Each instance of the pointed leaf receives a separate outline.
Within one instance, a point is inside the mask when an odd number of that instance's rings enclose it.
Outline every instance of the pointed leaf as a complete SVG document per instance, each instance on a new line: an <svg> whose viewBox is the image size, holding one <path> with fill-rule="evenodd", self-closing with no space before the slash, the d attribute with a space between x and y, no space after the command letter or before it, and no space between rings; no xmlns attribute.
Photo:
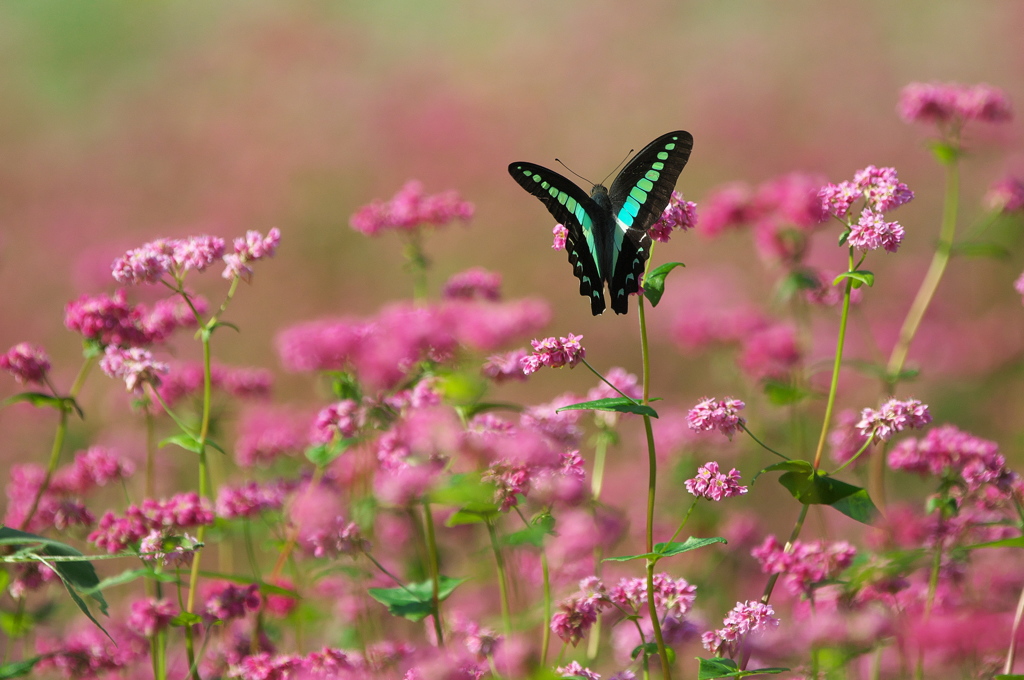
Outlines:
<svg viewBox="0 0 1024 680"><path fill-rule="evenodd" d="M678 267L686 267L682 262L672 262L661 265L657 267L646 275L643 280L643 291L644 295L651 303L652 307L656 307L664 294L665 280L669 272Z"/></svg>
<svg viewBox="0 0 1024 680"><path fill-rule="evenodd" d="M657 543L654 547L654 553L662 557L666 557L698 549L717 543L727 544L727 540L721 537L701 538L689 537L685 542Z"/></svg>
<svg viewBox="0 0 1024 680"><path fill-rule="evenodd" d="M0 665L0 680L7 680L11 678L23 677L31 673L34 667L37 663L50 655L41 655L27 659Z"/></svg>
<svg viewBox="0 0 1024 680"><path fill-rule="evenodd" d="M198 454L203 450L200 443L196 437L189 433L182 432L166 438L157 445L161 448L171 444L176 445L186 450Z"/></svg>
<svg viewBox="0 0 1024 680"><path fill-rule="evenodd" d="M504 537L502 543L511 546L516 546L528 544L538 548L542 547L546 536L553 535L553 531L555 522L551 515L542 515L527 528L517 532L512 533Z"/></svg>
<svg viewBox="0 0 1024 680"><path fill-rule="evenodd" d="M37 407L51 407L60 410L63 405L63 399L55 396L39 392L23 392L11 396L7 398L2 402L2 406L7 406L16 403L28 403Z"/></svg>
<svg viewBox="0 0 1024 680"><path fill-rule="evenodd" d="M202 623L202 619L199 615L185 611L179 613L170 620L170 625L176 627L185 627Z"/></svg>
<svg viewBox="0 0 1024 680"><path fill-rule="evenodd" d="M92 614L87 605L71 584L58 569L51 564L47 562L43 556L36 555L36 559L48 567L56 573L65 587L66 590L78 608L113 642L114 640ZM96 593L92 597L103 602L101 594ZM103 613L106 614L106 604L104 600L102 607Z"/></svg>
<svg viewBox="0 0 1024 680"><path fill-rule="evenodd" d="M595 410L625 413L632 413L657 418L658 416L657 412L649 406L645 405L623 397L615 397L578 403L562 407L555 411L560 412L568 410Z"/></svg>
<svg viewBox="0 0 1024 680"><path fill-rule="evenodd" d="M768 380L764 382L764 393L772 404L778 406L784 406L801 402L814 394L809 390L787 383L775 380Z"/></svg>
<svg viewBox="0 0 1024 680"><path fill-rule="evenodd" d="M740 678L757 675L769 675L782 673L791 670L787 668L774 667L745 670L741 670L733 660L722 658L705 659L698 657L699 665L698 680L710 680L727 677Z"/></svg>
<svg viewBox="0 0 1024 680"><path fill-rule="evenodd" d="M371 597L386 606L391 614L414 621L419 621L433 613L433 586L431 580L409 584L404 587L388 588L371 588L367 591ZM469 579L456 579L441 575L439 586L438 601L444 601L453 591L456 587Z"/></svg>
<svg viewBox="0 0 1024 680"><path fill-rule="evenodd" d="M756 473L751 482L751 484L755 483L758 478L763 474L768 472L783 471L792 471L803 472L809 475L813 471L813 467L809 462L801 460L786 460L766 467Z"/></svg>
<svg viewBox="0 0 1024 680"><path fill-rule="evenodd" d="M994 548L1007 547L1024 548L1024 536L1020 536L1010 538L987 542L965 546L962 548L969 550L984 548Z"/></svg>
<svg viewBox="0 0 1024 680"><path fill-rule="evenodd" d="M310 462L319 467L325 467L347 451L357 440L353 438L348 439L344 439L328 444L323 444L311 447L305 451L305 456Z"/></svg>
<svg viewBox="0 0 1024 680"><path fill-rule="evenodd" d="M80 557L82 560L46 562L69 587L88 592L90 597L95 600L101 611L106 615L107 611L107 604L101 593L94 591L100 580L93 566L83 554L74 548L58 541L7 527L1 527L0 532L0 544L20 544L25 545L40 544L44 546L40 552L43 556L66 557Z"/></svg>
<svg viewBox="0 0 1024 680"><path fill-rule="evenodd" d="M843 279L850 279L852 282L852 287L856 289L864 285L872 288L874 281L874 273L864 270L857 270L842 273L833 280L833 285L839 285Z"/></svg>

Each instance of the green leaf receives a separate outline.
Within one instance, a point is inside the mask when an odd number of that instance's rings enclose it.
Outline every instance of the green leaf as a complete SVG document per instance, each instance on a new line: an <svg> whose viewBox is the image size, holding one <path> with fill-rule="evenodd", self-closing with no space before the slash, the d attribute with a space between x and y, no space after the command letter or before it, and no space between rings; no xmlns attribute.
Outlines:
<svg viewBox="0 0 1024 680"><path fill-rule="evenodd" d="M877 514L877 509L864 489L813 470L812 466L807 461L785 461L768 467L758 473L780 470L786 470L779 478L779 482L800 502L805 505L816 504L832 506L840 512L859 522L870 524Z"/></svg>
<svg viewBox="0 0 1024 680"><path fill-rule="evenodd" d="M660 301L664 292L665 280L669 272L678 267L685 267L684 263L676 262L671 262L659 266L647 273L643 280L643 287L644 295L651 303L652 307L656 307Z"/></svg>
<svg viewBox="0 0 1024 680"><path fill-rule="evenodd" d="M789 671L791 669L775 667L745 670L741 670L732 659L718 658L706 659L697 657L699 662L698 680L710 680L727 677L740 678L756 675L767 674L777 674Z"/></svg>
<svg viewBox="0 0 1024 680"><path fill-rule="evenodd" d="M414 621L419 621L433 613L433 588L432 581L428 580L409 584L403 587L389 588L371 588L367 591L371 597L386 606L390 614ZM449 597L456 587L468 579L457 579L441 575L439 581L438 602L443 601Z"/></svg>
<svg viewBox="0 0 1024 680"><path fill-rule="evenodd" d="M446 485L435 489L430 492L430 501L441 505L456 506L468 512L486 516L492 516L498 512L501 507L494 501L496 489L493 483L481 481L481 473L453 474L448 479Z"/></svg>
<svg viewBox="0 0 1024 680"><path fill-rule="evenodd" d="M658 647L656 642L650 642L645 644L639 645L632 650L631 654L631 658L635 660L642 652L646 656L655 657L659 655ZM675 658L675 653L674 649L670 647L666 647L666 655L670 665L674 664Z"/></svg>
<svg viewBox="0 0 1024 680"><path fill-rule="evenodd" d="M505 410L516 412L521 412L524 408L518 404L499 402L480 402L472 404L456 407L467 421L479 414L492 411Z"/></svg>
<svg viewBox="0 0 1024 680"><path fill-rule="evenodd" d="M778 296L781 302L789 301L795 295L803 290L816 290L821 287L822 283L816 273L811 270L803 269L794 270L780 282L778 289Z"/></svg>
<svg viewBox="0 0 1024 680"><path fill-rule="evenodd" d="M983 548L1000 548L1005 547L1024 548L1024 536L1020 536L1010 538L964 546L963 549L967 550L971 550Z"/></svg>
<svg viewBox="0 0 1024 680"><path fill-rule="evenodd" d="M813 395L811 391L789 383L769 379L765 381L763 386L765 394L773 405L782 406L798 403Z"/></svg>
<svg viewBox="0 0 1024 680"><path fill-rule="evenodd" d="M878 513L877 507L872 502L866 490L862 488L854 487L858 489L854 493L844 496L830 504L835 509L854 520L868 525L872 524ZM845 484L829 477L825 477L832 484Z"/></svg>
<svg viewBox="0 0 1024 680"><path fill-rule="evenodd" d="M761 475L768 472L783 471L793 471L805 473L809 475L813 472L813 467L809 462L801 460L786 460L771 465L764 468L755 474L750 484L754 484Z"/></svg>
<svg viewBox="0 0 1024 680"><path fill-rule="evenodd" d="M555 519L549 514L544 514L536 520L528 528L510 534L504 537L502 541L504 545L515 546L526 545L528 544L538 548L542 547L546 536L554 534Z"/></svg>
<svg viewBox="0 0 1024 680"><path fill-rule="evenodd" d="M450 527L472 524L479 524L487 522L491 518L497 515L497 511L485 512L479 512L463 509L459 509L452 514L445 522L445 526Z"/></svg>
<svg viewBox="0 0 1024 680"><path fill-rule="evenodd" d="M310 462L319 467L325 467L346 452L358 439L351 438L329 443L310 447L305 452L305 456Z"/></svg>
<svg viewBox="0 0 1024 680"><path fill-rule="evenodd" d="M80 557L82 560L46 562L65 583L66 587L89 592L89 596L96 602L103 614L107 615L107 605L101 593L95 591L100 581L93 566L83 554L74 548L58 541L7 527L1 527L0 532L0 544L26 545L41 544L43 549L38 553L44 556L65 557Z"/></svg>
<svg viewBox="0 0 1024 680"><path fill-rule="evenodd" d="M159 442L159 447L162 448L171 444L176 445L186 450L197 454L201 452L202 448L199 441L193 434L182 432L166 438Z"/></svg>
<svg viewBox="0 0 1024 680"><path fill-rule="evenodd" d="M595 410L637 414L651 417L658 418L657 412L648 405L641 404L624 397L616 397L578 403L562 407L555 411L560 412L568 410Z"/></svg>
<svg viewBox="0 0 1024 680"><path fill-rule="evenodd" d="M27 659L0 665L0 680L6 680L10 678L24 677L29 674L37 663L51 655L41 655Z"/></svg>
<svg viewBox="0 0 1024 680"><path fill-rule="evenodd" d="M721 537L701 538L696 538L691 536L683 542L657 543L654 547L654 551L658 556L666 557L694 550L718 543L726 544L727 540Z"/></svg>
<svg viewBox="0 0 1024 680"><path fill-rule="evenodd" d="M1009 250L1003 246L999 244L987 242L956 243L951 249L951 254L970 257L981 257L1004 260L1009 259L1011 254Z"/></svg>
<svg viewBox="0 0 1024 680"><path fill-rule="evenodd" d="M11 396L7 398L2 402L2 406L7 406L16 403L28 403L37 407L50 407L61 411L64 401L62 398L39 392L23 392Z"/></svg>
<svg viewBox="0 0 1024 680"><path fill-rule="evenodd" d="M939 140L930 140L928 145L937 161L941 164L949 166L955 163L961 155L961 151L955 146Z"/></svg>
<svg viewBox="0 0 1024 680"><path fill-rule="evenodd" d="M1020 674L999 674L994 676L994 680L1019 680L1024 679L1024 675Z"/></svg>
<svg viewBox="0 0 1024 680"><path fill-rule="evenodd" d="M840 235L838 241L838 247L844 247L847 243L849 238L852 230L848 227Z"/></svg>
<svg viewBox="0 0 1024 680"><path fill-rule="evenodd" d="M874 281L874 273L864 270L854 270L856 271L845 272L837 276L833 281L833 285L839 285L842 280L849 278L852 282L852 288L860 288L863 284L872 288Z"/></svg>
<svg viewBox="0 0 1024 680"><path fill-rule="evenodd" d="M7 637L12 639L23 637L31 631L35 623L33 617L28 615L24 611L19 615L15 613L4 611L0 611L0 629Z"/></svg>

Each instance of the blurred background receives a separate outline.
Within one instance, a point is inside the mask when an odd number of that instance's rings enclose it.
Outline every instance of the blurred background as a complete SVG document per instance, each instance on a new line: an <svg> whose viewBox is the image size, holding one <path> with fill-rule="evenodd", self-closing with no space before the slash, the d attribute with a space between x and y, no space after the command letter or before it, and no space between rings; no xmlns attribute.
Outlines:
<svg viewBox="0 0 1024 680"><path fill-rule="evenodd" d="M896 215L907 230L905 246L897 255L873 254L868 265L879 277L853 322L852 356L886 357L936 241L944 175L925 148L930 129L903 123L894 112L900 88L912 81L988 82L1024 106L1024 54L1019 40L1024 4L873 0L855 3L654 0L629 4L607 0L288 2L243 0L212 3L50 2L0 3L0 326L0 348L25 340L45 345L65 385L79 363L80 339L63 328L63 304L82 294L114 290L108 266L121 252L156 238L208 233L229 237L279 226L282 247L238 296L227 317L244 331L219 337L214 350L224 362L280 368L272 345L275 333L295 322L330 315L364 315L412 293L395 234L370 239L349 229L348 218L362 204L392 196L407 179L420 179L429 193L455 189L477 206L472 223L436 231L427 240L433 294L450 274L478 265L501 273L506 297L541 296L555 309L550 334L582 333L594 365L640 370L635 316L592 318L564 256L550 249L552 220L505 172L513 159L552 165L555 156L597 182L627 154L668 130L687 129L696 146L677 188L696 203L726 181L760 182L797 170L840 181L866 165L893 166L918 197ZM1019 296L1011 289L1023 259L955 259L921 334L943 339L915 343L910 362L928 367L912 394L932 403L938 419L954 414L962 426L1010 444L1024 393L1017 384L1024 328ZM771 315L777 274L758 254L748 231L713 240L682 234L656 252L657 261L684 260L653 320L657 394L673 394L682 408L708 393L752 399L758 388L736 371L733 361L679 352L670 329L702 295L725 307L750 306ZM1024 172L1019 122L970 128L963 178L962 225L976 219L985 188L1008 171ZM540 375L527 386L510 387L510 396L544 402L569 388L583 394L594 378L578 371ZM845 372L843 407L877 405L878 382ZM817 239L809 261L836 270L846 263L834 228ZM0 411L0 427L9 434L53 424L19 409ZM829 357L837 316L827 311L809 363ZM281 376L281 399L310 394L307 377ZM9 459L38 459L42 438L3 453ZM215 302L224 293L220 278L209 274L196 286ZM991 237L1012 249L1017 232L1001 222Z"/></svg>

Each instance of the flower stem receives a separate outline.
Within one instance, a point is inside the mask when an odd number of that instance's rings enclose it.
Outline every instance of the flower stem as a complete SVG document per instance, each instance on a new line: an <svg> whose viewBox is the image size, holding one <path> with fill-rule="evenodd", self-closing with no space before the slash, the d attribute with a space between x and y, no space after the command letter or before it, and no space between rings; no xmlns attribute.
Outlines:
<svg viewBox="0 0 1024 680"><path fill-rule="evenodd" d="M432 599L434 626L438 647L444 648L444 640L440 616L440 604L439 593L440 589L439 574L439 558L437 548L434 525L431 508L429 502L423 501L424 522L426 529L426 540L428 556L427 564L432 584Z"/></svg>
<svg viewBox="0 0 1024 680"><path fill-rule="evenodd" d="M651 419L648 415L643 415L644 424L648 447L649 474L645 542L646 552L653 553L653 529L657 474L656 450ZM647 600L654 634L662 667L663 679L671 680L671 669L669 665L667 652L655 604L654 577L655 560L647 560ZM646 323L644 299L642 295L638 297L638 314L640 327L643 379L643 404L649 403L650 377L650 367L649 348Z"/></svg>
<svg viewBox="0 0 1024 680"><path fill-rule="evenodd" d="M485 522L487 527L498 573L502 616L504 631L506 638L510 637L512 631L510 612L507 578L503 556L498 542L496 530L493 521L489 519Z"/></svg>

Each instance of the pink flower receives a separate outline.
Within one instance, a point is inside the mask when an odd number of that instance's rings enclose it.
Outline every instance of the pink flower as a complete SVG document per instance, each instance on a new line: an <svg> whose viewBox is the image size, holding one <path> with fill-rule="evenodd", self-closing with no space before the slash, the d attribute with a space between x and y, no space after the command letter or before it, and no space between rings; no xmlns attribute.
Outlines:
<svg viewBox="0 0 1024 680"><path fill-rule="evenodd" d="M862 212L858 223L851 226L848 242L850 246L857 247L864 251L882 248L889 252L896 252L904 237L904 228L897 222L885 222L881 214L873 212L870 208L865 208Z"/></svg>
<svg viewBox="0 0 1024 680"><path fill-rule="evenodd" d="M104 486L109 482L126 480L135 473L135 464L127 459L118 457L112 450L99 446L93 446L88 449L77 453L71 465L58 469L50 486L51 491L72 494L83 494L99 486Z"/></svg>
<svg viewBox="0 0 1024 680"><path fill-rule="evenodd" d="M694 478L686 480L684 484L688 492L697 497L715 501L720 501L725 498L744 494L748 492L748 488L739 484L740 474L734 467L728 474L720 473L718 463L712 461L698 468L697 474Z"/></svg>
<svg viewBox="0 0 1024 680"><path fill-rule="evenodd" d="M354 437L365 420L365 415L356 402L347 398L321 410L316 417L310 439L315 443L322 444L327 444L335 440L335 438L348 439Z"/></svg>
<svg viewBox="0 0 1024 680"><path fill-rule="evenodd" d="M187 237L182 239L159 239L127 252L113 263L112 272L114 279L123 284L134 285L145 283L158 283L164 274L170 274L179 280L190 270L203 271L223 256L225 245L222 238L204 235Z"/></svg>
<svg viewBox="0 0 1024 680"><path fill-rule="evenodd" d="M238 487L222 486L219 491L215 506L217 516L226 519L232 519L242 517L253 517L269 510L277 510L283 507L284 501L284 493L280 485L261 485L255 482Z"/></svg>
<svg viewBox="0 0 1024 680"><path fill-rule="evenodd" d="M979 438L948 424L932 429L923 439L908 439L901 442L892 449L887 460L890 468L938 476L950 473L961 474L968 467L989 470L988 481L997 481L1005 468L1005 461L996 442Z"/></svg>
<svg viewBox="0 0 1024 680"><path fill-rule="evenodd" d="M863 435L856 427L860 419L857 413L852 410L844 410L838 416L838 421L827 436L830 447L832 460L839 464L845 463L859 451L868 440L867 436ZM863 456L857 461L866 460Z"/></svg>
<svg viewBox="0 0 1024 680"><path fill-rule="evenodd" d="M131 613L127 622L129 628L146 637L151 637L156 633L167 629L171 620L177 613L176 608L171 601L164 599L146 598L148 599L134 601L131 606Z"/></svg>
<svg viewBox="0 0 1024 680"><path fill-rule="evenodd" d="M990 210L1008 213L1024 210L1024 181L1014 176L1006 176L992 185L983 200L983 204Z"/></svg>
<svg viewBox="0 0 1024 680"><path fill-rule="evenodd" d="M740 227L750 222L753 214L752 207L753 196L751 188L744 183L736 182L721 186L711 191L701 206L702 216L697 226L698 232L705 236L712 237L718 236L727 229Z"/></svg>
<svg viewBox="0 0 1024 680"><path fill-rule="evenodd" d="M734 657L739 650L744 638L753 633L760 632L778 626L779 621L774 615L774 611L771 605L754 602L746 601L737 603L724 620L722 629L705 632L702 636L702 643L705 649L720 657Z"/></svg>
<svg viewBox="0 0 1024 680"><path fill-rule="evenodd" d="M224 255L223 260L227 266L222 274L223 278L228 279L239 278L248 283L251 279L253 270L248 266L251 262L271 257L275 254L280 240L280 230L272 227L265 238L260 232L252 230L248 231L245 236L236 238L233 243L234 253Z"/></svg>
<svg viewBox="0 0 1024 680"><path fill-rule="evenodd" d="M865 438L873 436L877 441L885 441L889 439L895 434L907 428L919 429L932 421L928 406L915 399L900 401L893 398L886 402L876 411L869 408L862 409L861 419L857 426L860 433Z"/></svg>
<svg viewBox="0 0 1024 680"><path fill-rule="evenodd" d="M454 275L448 279L442 290L442 298L447 299L479 299L493 301L500 300L501 275L481 268L477 267Z"/></svg>
<svg viewBox="0 0 1024 680"><path fill-rule="evenodd" d="M523 370L526 375L534 373L542 366L557 368L564 366L575 367L585 356L585 350L579 342L582 338L569 332L568 336L559 338L551 337L540 340L531 341L534 350L533 354L522 359Z"/></svg>
<svg viewBox="0 0 1024 680"><path fill-rule="evenodd" d="M298 454L308 445L308 419L290 410L278 408L258 407L246 411L241 418L238 427L238 438L235 445L235 460L240 467L247 468L259 465L266 466L278 458Z"/></svg>
<svg viewBox="0 0 1024 680"><path fill-rule="evenodd" d="M794 329L790 326L782 324L771 324L754 330L742 338L742 351L737 360L741 368L754 379L773 378L783 379L799 362L801 355Z"/></svg>
<svg viewBox="0 0 1024 680"><path fill-rule="evenodd" d="M35 383L42 384L51 366L49 358L45 351L42 347L25 342L12 346L5 354L0 355L0 368L10 372L18 383Z"/></svg>
<svg viewBox="0 0 1024 680"><path fill-rule="evenodd" d="M953 83L925 83L915 82L905 86L901 92L897 109L902 119L907 122L928 122L941 124L956 120L962 121L975 120L986 122L1003 122L1012 119L1012 110L1008 99L1003 91L985 84L970 86Z"/></svg>
<svg viewBox="0 0 1024 680"><path fill-rule="evenodd" d="M783 582L792 593L810 596L813 592L814 584L837 575L851 564L856 554L855 547L844 541L828 543L824 541L794 542L791 551L787 552L774 536L768 536L762 544L751 551L751 555L759 561L763 573L784 575Z"/></svg>
<svg viewBox="0 0 1024 680"><path fill-rule="evenodd" d="M592 671L588 668L582 666L576 661L572 661L568 665L557 667L556 672L560 674L564 678L578 678L582 677L586 680L600 680L600 675Z"/></svg>
<svg viewBox="0 0 1024 680"><path fill-rule="evenodd" d="M242 587L226 582L221 582L206 587L205 602L203 613L204 617L210 621L227 621L245 616L247 610L255 610L259 608L261 603L257 584L252 584Z"/></svg>
<svg viewBox="0 0 1024 680"><path fill-rule="evenodd" d="M716 400L712 398L705 398L688 412L687 421L690 429L697 431L707 431L718 430L729 438L739 429L745 425L745 419L737 414L745 407L744 402L736 399L728 398L721 400Z"/></svg>
<svg viewBox="0 0 1024 680"><path fill-rule="evenodd" d="M526 375L523 370L522 360L528 355L524 349L516 349L504 354L493 355L487 358L481 370L484 376L499 383L509 380L516 380L521 381L526 379Z"/></svg>
<svg viewBox="0 0 1024 680"><path fill-rule="evenodd" d="M124 517L119 518L109 511L100 519L97 529L89 535L88 540L111 553L119 552L141 540L155 530L164 531L188 529L213 523L215 516L209 502L205 499L201 499L196 492L186 492L162 501L147 499L140 505L131 505L126 511Z"/></svg>
<svg viewBox="0 0 1024 680"><path fill-rule="evenodd" d="M68 329L81 333L86 339L98 341L101 345L140 346L148 344L154 339L142 329L141 312L127 303L125 290L120 289L113 296L101 295L92 297L85 295L67 304L65 308L65 325Z"/></svg>
<svg viewBox="0 0 1024 680"><path fill-rule="evenodd" d="M678 229L685 231L694 227L697 223L696 203L685 200L682 194L676 191L672 191L669 203L664 209L662 214L649 230L650 238L660 242L668 242L672 231Z"/></svg>
<svg viewBox="0 0 1024 680"><path fill-rule="evenodd" d="M837 184L826 184L819 191L818 195L821 201L823 210L837 217L842 218L846 216L854 202L863 197L863 190L853 181L843 181Z"/></svg>
<svg viewBox="0 0 1024 680"><path fill-rule="evenodd" d="M351 218L350 224L353 229L367 235L374 236L384 230L411 230L422 225L443 226L457 219L465 221L471 218L474 212L473 205L461 199L457 193L453 191L428 196L423 193L422 183L415 181L409 181L386 204L376 201L359 209Z"/></svg>
<svg viewBox="0 0 1024 680"><path fill-rule="evenodd" d="M123 349L114 345L108 345L100 362L100 367L108 376L123 379L126 385L127 390L136 394L142 394L144 385L149 384L154 387L158 387L161 383L160 374L166 374L169 370L167 363L155 361L150 351L139 348L133 348Z"/></svg>
<svg viewBox="0 0 1024 680"><path fill-rule="evenodd" d="M568 229L560 224L556 224L553 229L553 240L552 249L557 250L565 250L566 244L566 240L568 236Z"/></svg>

